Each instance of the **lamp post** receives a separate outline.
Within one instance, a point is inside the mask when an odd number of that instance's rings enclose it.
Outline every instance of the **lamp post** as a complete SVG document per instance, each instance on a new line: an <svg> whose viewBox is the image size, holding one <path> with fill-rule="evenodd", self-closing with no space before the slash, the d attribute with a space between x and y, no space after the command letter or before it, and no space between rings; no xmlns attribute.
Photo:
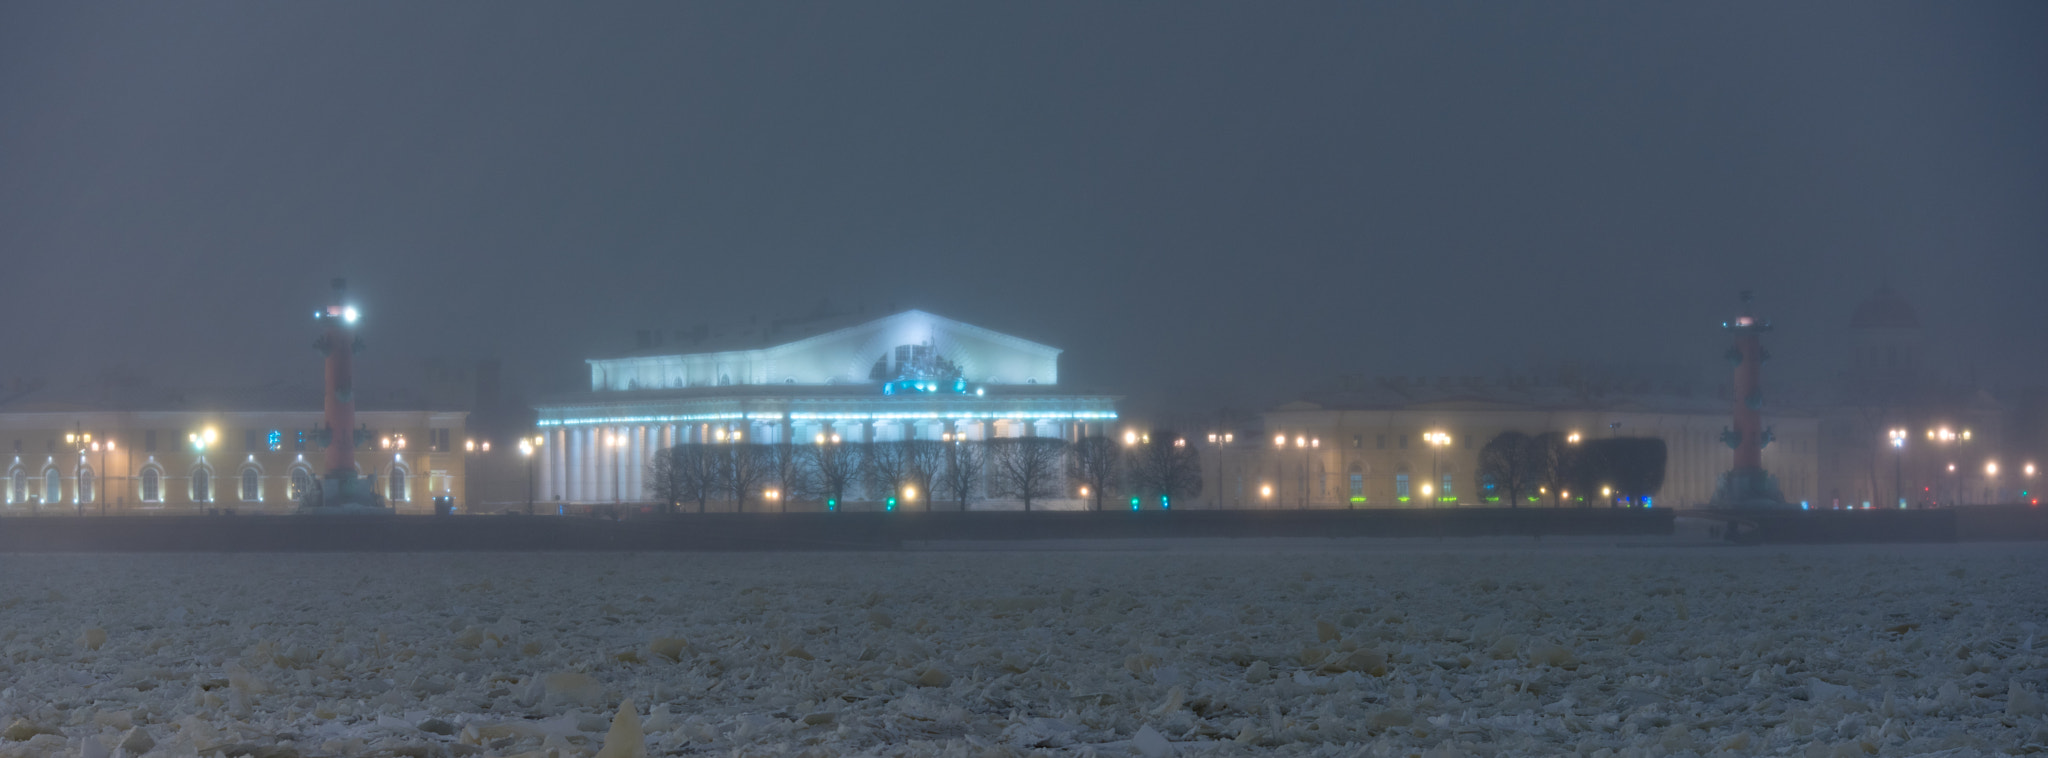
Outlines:
<svg viewBox="0 0 2048 758"><path fill-rule="evenodd" d="M1927 438L1944 446L1966 447L1972 438L1972 431L1966 428L1958 432L1945 427L1927 429ZM1953 505L1963 505L1965 491L1961 484L1961 476L1957 472L1956 465L1952 461L1948 467Z"/></svg>
<svg viewBox="0 0 2048 758"><path fill-rule="evenodd" d="M1217 485L1215 496L1212 500L1218 510L1223 509L1224 485L1225 449L1234 439L1234 434L1230 432L1212 432L1207 435L1208 441L1216 450L1218 455L1217 472Z"/></svg>
<svg viewBox="0 0 2048 758"><path fill-rule="evenodd" d="M527 515L534 515L535 509L535 454L544 442L545 436L537 434L529 438L521 437L519 444L520 452L525 461L528 475L527 500Z"/></svg>
<svg viewBox="0 0 2048 758"><path fill-rule="evenodd" d="M1999 467L1996 461L1987 461L1985 468L1986 482L1990 487L1988 488L1992 494L1991 502L1995 503L1999 494L1999 489L1997 483L1997 476L1999 471Z"/></svg>
<svg viewBox="0 0 2048 758"><path fill-rule="evenodd" d="M1902 472L1902 465L1903 453L1907 431L1902 428L1895 428L1890 431L1890 441L1895 453L1895 498L1900 508L1905 508L1906 500L1903 495Z"/></svg>
<svg viewBox="0 0 2048 758"><path fill-rule="evenodd" d="M1308 506L1310 494L1308 465L1313 454L1311 451L1319 449L1320 439L1312 437L1307 441L1307 445L1303 447L1301 437L1296 438L1297 447L1303 451L1301 483L1302 491L1301 507L1305 510Z"/></svg>
<svg viewBox="0 0 2048 758"><path fill-rule="evenodd" d="M99 502L100 515L107 516L107 505L105 496L107 485L106 462L107 456L114 448L116 443L111 439L90 441L91 450L99 453L100 465L95 471L95 490L94 494Z"/></svg>
<svg viewBox="0 0 2048 758"><path fill-rule="evenodd" d="M1441 482L1440 465L1440 450L1451 442L1451 437L1446 433L1439 431L1424 432L1423 438L1432 448L1432 487ZM1439 494L1433 502L1440 502L1444 496Z"/></svg>
<svg viewBox="0 0 2048 758"><path fill-rule="evenodd" d="M74 470L74 503L76 515L82 516L87 499L78 497L77 486L82 479L79 475L87 461L88 450L97 452L101 450L100 442L94 440L91 433L82 431L82 423L74 422L74 432L66 435L67 443L76 445L79 456L79 465ZM95 476L93 497L101 499L101 515L105 515L104 498L103 500L105 459L102 451L98 469L94 472Z"/></svg>

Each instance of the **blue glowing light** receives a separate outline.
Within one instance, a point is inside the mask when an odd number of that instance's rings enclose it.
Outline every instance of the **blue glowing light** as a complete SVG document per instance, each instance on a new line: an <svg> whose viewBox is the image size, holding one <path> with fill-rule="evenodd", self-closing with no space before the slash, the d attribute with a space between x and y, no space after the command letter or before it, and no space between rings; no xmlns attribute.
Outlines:
<svg viewBox="0 0 2048 758"><path fill-rule="evenodd" d="M1801 501L1800 506L1802 510L1809 510L1809 501Z"/></svg>
<svg viewBox="0 0 2048 758"><path fill-rule="evenodd" d="M1653 501L1651 497L1647 496L1642 498L1644 508L1648 509L1653 507Z"/></svg>

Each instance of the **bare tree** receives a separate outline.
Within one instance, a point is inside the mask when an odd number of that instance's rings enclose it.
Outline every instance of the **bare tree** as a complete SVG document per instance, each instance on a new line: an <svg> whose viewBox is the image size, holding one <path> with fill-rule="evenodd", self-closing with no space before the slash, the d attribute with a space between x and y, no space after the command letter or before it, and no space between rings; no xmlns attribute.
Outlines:
<svg viewBox="0 0 2048 758"><path fill-rule="evenodd" d="M1539 486L1539 472L1546 454L1537 440L1519 431L1505 431L1489 441L1479 452L1478 473L1483 485L1504 493L1510 507L1520 507L1525 491Z"/></svg>
<svg viewBox="0 0 2048 758"><path fill-rule="evenodd" d="M855 484L864 468L866 444L830 442L818 444L804 448L806 475L803 480L810 495L826 503L828 510L837 510L843 503L849 488Z"/></svg>
<svg viewBox="0 0 2048 758"><path fill-rule="evenodd" d="M807 472L806 462L800 448L789 442L780 442L764 446L764 464L768 472L768 481L773 483L777 490L776 499L782 511L787 512L787 504L797 491L804 489L803 480Z"/></svg>
<svg viewBox="0 0 2048 758"><path fill-rule="evenodd" d="M999 488L1007 494L1020 498L1026 511L1030 511L1034 500L1053 497L1061 492L1064 479L1063 462L1066 446L1063 439L1045 437L1000 438L991 442L989 451Z"/></svg>
<svg viewBox="0 0 2048 758"><path fill-rule="evenodd" d="M1131 483L1141 496L1161 498L1163 507L1175 500L1190 499L1200 495L1204 484L1199 453L1171 431L1152 432L1150 441L1139 445L1131 466Z"/></svg>
<svg viewBox="0 0 2048 758"><path fill-rule="evenodd" d="M927 511L932 510L932 503L935 498L934 487L935 480L942 474L945 465L947 444L934 440L924 439L904 441L905 457L908 464L903 481L917 488L918 497L924 498Z"/></svg>
<svg viewBox="0 0 2048 758"><path fill-rule="evenodd" d="M717 463L719 490L729 498L734 505L735 511L744 511L745 504L756 494L771 473L762 445L734 443L712 445Z"/></svg>
<svg viewBox="0 0 2048 758"><path fill-rule="evenodd" d="M892 500L898 495L909 477L911 466L909 441L880 441L869 444L862 472L861 480L870 493L879 499Z"/></svg>
<svg viewBox="0 0 2048 758"><path fill-rule="evenodd" d="M1104 436L1090 436L1082 439L1073 445L1070 457L1070 478L1087 486L1092 497L1094 510L1101 511L1107 494L1116 484L1125 467L1125 455L1121 447L1116 441Z"/></svg>
<svg viewBox="0 0 2048 758"><path fill-rule="evenodd" d="M987 470L987 442L956 439L948 443L942 443L945 455L944 466L937 482L945 497L956 502L960 511L965 511L969 500L980 486Z"/></svg>
<svg viewBox="0 0 2048 758"><path fill-rule="evenodd" d="M1573 445L1568 442L1564 434L1557 432L1545 432L1531 438L1531 476L1540 489L1548 493L1555 507L1561 507L1564 490L1568 489L1572 477Z"/></svg>
<svg viewBox="0 0 2048 758"><path fill-rule="evenodd" d="M696 502L699 514L705 511L707 501L719 488L719 468L718 463L708 446L699 444L681 444L662 450L649 470L654 483L654 494L672 508L686 502Z"/></svg>

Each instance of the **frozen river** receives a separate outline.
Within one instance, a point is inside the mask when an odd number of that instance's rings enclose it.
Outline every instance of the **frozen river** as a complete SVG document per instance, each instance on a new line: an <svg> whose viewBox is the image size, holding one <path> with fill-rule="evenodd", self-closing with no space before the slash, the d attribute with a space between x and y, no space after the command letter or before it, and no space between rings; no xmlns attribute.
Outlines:
<svg viewBox="0 0 2048 758"><path fill-rule="evenodd" d="M1004 754L1603 755L1975 755L2048 748L2046 641L2036 639L2048 609L2048 545L1817 548L1415 547L1366 553L1298 549L841 554L73 555L0 557L0 755L596 755L625 699L641 721L646 755L1000 755Z"/></svg>

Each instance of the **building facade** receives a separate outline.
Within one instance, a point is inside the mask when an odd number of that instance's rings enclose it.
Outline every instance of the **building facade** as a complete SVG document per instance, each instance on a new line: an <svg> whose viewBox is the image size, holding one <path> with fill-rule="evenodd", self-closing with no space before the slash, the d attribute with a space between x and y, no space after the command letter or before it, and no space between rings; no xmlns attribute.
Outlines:
<svg viewBox="0 0 2048 758"><path fill-rule="evenodd" d="M1431 382L1398 378L1352 379L1345 388L1266 412L1259 429L1233 430L1227 445L1203 432L1189 439L1203 450L1206 477L1201 505L1213 508L1496 507L1507 505L1479 477L1479 454L1490 439L1509 430L1534 435L1552 431L1578 441L1610 436L1658 438L1667 446L1665 483L1652 500L1653 508L1703 505L1712 497L1717 479L1729 469L1733 453L1720 436L1729 423L1725 399L1656 396L1585 397L1562 388L1502 385L1474 378ZM1773 413L1767 419L1776 440L1764 448L1764 463L1791 502L1817 502L1819 419L1802 414ZM1597 493L1572 493L1573 505L1598 504Z"/></svg>
<svg viewBox="0 0 2048 758"><path fill-rule="evenodd" d="M2007 403L1982 386L1943 373L1942 363L1929 353L1917 308L1887 283L1856 307L1847 326L1853 352L1821 414L1823 419L1823 479L1820 496L1832 507L1912 507L2006 503L2032 500L2041 475L2036 465L2043 420L2028 402Z"/></svg>
<svg viewBox="0 0 2048 758"><path fill-rule="evenodd" d="M273 405L254 399L266 393L226 393L220 402L187 395L166 396L162 402L73 402L27 397L0 404L0 440L9 445L4 460L4 510L9 515L113 515L294 512L298 497L323 473L319 467L321 413L315 390L297 410L288 401ZM376 487L399 513L430 513L434 496L452 497L459 506L466 498L464 411L366 410L356 416L374 435L355 455L364 475L376 477Z"/></svg>
<svg viewBox="0 0 2048 758"><path fill-rule="evenodd" d="M668 349L643 336L643 349L631 355L589 360L590 391L547 400L536 407L541 437L538 487L547 502L565 504L643 503L653 498L647 471L657 452L673 445L735 441L803 444L961 438L972 440L1033 436L1072 439L1101 434L1117 419L1115 396L1068 392L1059 387L1059 349L915 309L864 321L834 317L779 323L716 338L700 333L678 333L689 349Z"/></svg>

